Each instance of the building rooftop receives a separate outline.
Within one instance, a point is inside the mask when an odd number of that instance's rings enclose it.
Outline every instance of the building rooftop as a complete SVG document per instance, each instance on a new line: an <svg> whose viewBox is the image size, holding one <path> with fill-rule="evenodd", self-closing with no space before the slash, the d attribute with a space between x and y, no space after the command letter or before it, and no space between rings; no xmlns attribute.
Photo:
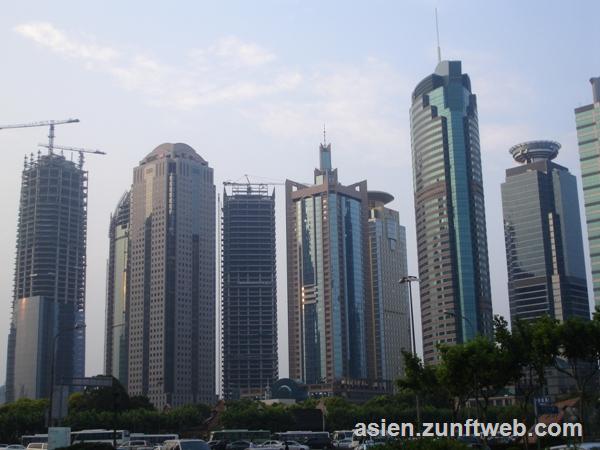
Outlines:
<svg viewBox="0 0 600 450"><path fill-rule="evenodd" d="M158 159L167 158L181 158L194 160L206 165L207 163L192 147L184 143L163 143L157 147L144 158L139 164L144 164Z"/></svg>
<svg viewBox="0 0 600 450"><path fill-rule="evenodd" d="M525 164L540 160L551 160L556 157L561 146L558 142L546 140L535 140L521 143L511 147L509 151L515 160L520 163Z"/></svg>

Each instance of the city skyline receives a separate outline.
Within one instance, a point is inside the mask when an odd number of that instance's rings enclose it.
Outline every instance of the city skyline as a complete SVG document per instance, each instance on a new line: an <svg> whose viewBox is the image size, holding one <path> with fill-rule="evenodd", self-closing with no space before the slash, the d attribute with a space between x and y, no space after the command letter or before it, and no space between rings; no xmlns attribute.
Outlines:
<svg viewBox="0 0 600 450"><path fill-rule="evenodd" d="M162 74L141 76L139 67L152 67L153 59L136 59L140 65L125 73L120 66L107 65L113 57L107 48L117 47L119 55L129 55L136 50L152 55L156 60L176 64L159 44L153 53L145 27L138 24L140 39L124 32L123 19L133 15L128 6L114 27L115 39L90 21L87 28L75 20L83 15L77 7L63 18L41 5L34 13L17 6L1 19L9 65L32 69L3 74L6 83L15 86L6 96L2 123L77 116L83 123L58 130L57 141L64 144L97 146L110 154L104 160L88 158L87 168L90 172L90 234L99 237L88 246L88 314L104 318L105 268L108 252L106 233L109 215L128 183L129 171L158 141L186 141L211 162L218 177L217 187L223 179L235 179L247 172L278 181L286 177L303 181L312 168L312 150L319 141L322 122L327 122L328 135L336 149L337 166L344 166L342 180L367 179L371 188L388 191L397 198L393 205L407 229L410 272L416 275L414 220L412 212L407 112L412 88L435 63L433 25L427 29L427 17L433 17L431 5L398 8L384 5L408 31L418 33L417 56L412 55L387 20L351 54L344 50L354 41L342 32L345 42L323 30L312 37L309 53L314 62L307 65L306 57L297 56L301 78L317 80L317 91L306 91L305 82L296 87L293 76L277 85L291 88L289 92L269 94L243 85L228 91L217 89L213 103L193 103L185 110L152 97L165 82ZM579 175L573 108L590 102L588 79L598 74L592 57L584 61L581 55L592 49L585 25L598 7L591 3L566 7L525 5L517 15L492 7L485 13L474 4L468 13L463 2L456 12L440 7L443 57L462 60L478 95L486 205L499 209L499 186L509 148L514 142L544 136L564 143L558 161ZM274 75L285 68L296 69L296 63L286 56L286 44L296 56L299 50L286 38L276 44L274 29L252 34L236 17L223 30L212 30L190 45L205 49L203 59L224 62L240 64L274 65L264 76ZM16 223L18 174L23 155L36 150L34 144L45 136L42 130L0 131L0 144L7 149L2 199L6 217L1 233L6 267L13 265ZM501 50L505 47L483 35L478 22L467 32L455 32L457 14L480 15L482 23L493 14L522 29L533 16L557 25L534 32L522 49L510 44L515 37L502 35L495 24L486 23L490 34L508 40L509 54ZM497 213L488 218L494 310L508 316L504 251L501 222ZM336 17L331 6L314 8L288 5L299 9L300 24L314 26ZM104 324L88 323L88 353L102 354ZM534 74L541 69L550 46L562 61L541 80ZM359 14L370 20L385 15L379 10L361 14L352 7L341 15L354 25ZM185 58L185 32L181 29L171 42L184 47L172 58ZM175 21L175 13L161 15L151 8L148 22ZM87 374L102 372L102 358L88 362ZM0 279L7 300L10 293L10 273ZM39 39L39 34L57 31L63 34L56 39ZM5 360L5 336L0 341L0 368ZM316 98L319 112L311 119L311 100ZM408 22L416 19L425 31L415 31ZM276 102L264 102L262 95L279 95ZM539 110L552 109L552 115L537 118ZM32 26L32 21L44 21L53 28ZM278 8L274 13L289 21L289 15ZM482 50L486 45L495 56L488 59ZM377 49L384 36L393 43ZM224 19L219 11L209 10L208 14ZM260 160L270 160L270 165L261 169ZM277 272L286 273L281 260ZM321 42L330 42L323 50L318 49ZM281 375L286 374L287 364L281 365ZM49 69L39 72L38 64L43 64ZM352 87L363 86L358 96ZM575 56L568 54L579 43ZM35 110L24 109L24 105L35 105ZM250 147L261 151L250 156ZM278 236L283 235L279 217ZM238 33L237 40L224 38ZM97 58L89 58L89 47ZM278 242L278 254L284 255Z"/></svg>

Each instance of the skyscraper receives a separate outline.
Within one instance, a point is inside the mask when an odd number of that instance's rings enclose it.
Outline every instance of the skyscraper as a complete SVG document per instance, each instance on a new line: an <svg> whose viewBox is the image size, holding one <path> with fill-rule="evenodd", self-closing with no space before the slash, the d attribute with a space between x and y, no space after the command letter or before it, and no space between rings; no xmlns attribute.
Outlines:
<svg viewBox="0 0 600 450"><path fill-rule="evenodd" d="M197 402L212 403L215 398L215 192L212 167L188 145L166 143L159 146L146 156L134 170L130 201L129 248L129 286L128 335L129 341L128 390L130 395L146 395L157 408Z"/></svg>
<svg viewBox="0 0 600 450"><path fill-rule="evenodd" d="M226 400L238 398L241 389L264 389L273 384L278 378L277 327L277 295L275 235L275 191L269 194L267 185L243 184L234 184L224 190L222 225L222 326L223 372L223 395Z"/></svg>
<svg viewBox="0 0 600 450"><path fill-rule="evenodd" d="M367 349L371 348L372 324L369 289L368 226L368 201L366 180L345 187L338 182L337 171L331 165L331 144L321 144L320 149L320 167L314 171L314 185L306 185L286 180L288 299L289 363L290 377L308 384L329 383L343 379L364 379L368 377L370 356Z"/></svg>
<svg viewBox="0 0 600 450"><path fill-rule="evenodd" d="M532 141L516 145L509 150L512 155L521 166L506 170L506 182L502 184L502 196L508 275L508 285L511 319L513 323L518 319L533 319L548 315L562 321L570 317L578 316L586 319L590 316L576 179L566 168L551 161L558 155L560 144L552 141Z"/></svg>
<svg viewBox="0 0 600 450"><path fill-rule="evenodd" d="M121 198L113 215L111 215L109 229L109 257L107 265L107 289L106 312L105 349L105 374L110 374L119 380L123 385L127 385L128 346L127 329L128 279L129 234L130 192L128 191Z"/></svg>
<svg viewBox="0 0 600 450"><path fill-rule="evenodd" d="M393 196L387 193L378 191L368 191L368 197L370 214L369 219L369 239L370 281L373 313L373 337L374 351L370 352L373 359L374 372L370 377L380 380L394 381L403 375L404 365L402 350L412 351L411 344L410 311L408 287L398 281L407 274L406 232L404 227L400 224L398 212L385 206L393 200Z"/></svg>
<svg viewBox="0 0 600 450"><path fill-rule="evenodd" d="M600 306L600 77L590 79L593 93L593 103L575 109L577 135L582 176L582 180L590 254L594 297L596 306Z"/></svg>
<svg viewBox="0 0 600 450"><path fill-rule="evenodd" d="M442 343L450 344L467 341L479 333L486 334L491 333L492 315L487 242L476 97L472 92L469 76L461 72L461 61L440 61L433 74L419 82L412 95L412 106L410 110L415 208L419 269L424 362L435 363L440 358L435 344Z"/></svg>
<svg viewBox="0 0 600 450"><path fill-rule="evenodd" d="M82 163L77 164L50 152L27 160L23 169L18 222L12 317L8 346L6 395L9 402L23 397L41 398L50 396L52 366L54 366L54 379L57 384L84 375L85 357L85 329L79 325L84 323L86 250L87 199L87 172L82 169Z"/></svg>

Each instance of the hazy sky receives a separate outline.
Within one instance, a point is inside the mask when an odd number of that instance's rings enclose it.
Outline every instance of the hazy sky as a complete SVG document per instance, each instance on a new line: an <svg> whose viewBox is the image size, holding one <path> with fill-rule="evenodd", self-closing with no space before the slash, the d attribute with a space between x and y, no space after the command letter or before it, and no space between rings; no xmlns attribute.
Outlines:
<svg viewBox="0 0 600 450"><path fill-rule="evenodd" d="M249 175L254 179L311 181L325 122L334 160L343 184L368 179L368 188L389 191L407 229L410 272L417 275L408 110L413 87L436 68L434 7L438 6L443 59L461 59L478 100L494 312L507 315L508 308L500 191L505 169L514 165L507 148L523 140L554 139L564 145L556 161L579 175L573 108L591 102L590 77L600 75L598 1L329 1L274 1L198 2L102 1L4 2L0 19L0 124L77 117L82 123L58 126L56 144L101 148L109 155L88 157L89 185L87 304L87 375L102 373L108 217L132 179L132 170L146 154L163 142L186 142L214 167L218 191L222 190L222 181ZM46 128L0 130L3 175L0 179L0 262L0 383L4 378L11 301L18 200L23 157L46 139ZM286 298L283 188L278 187L278 222L280 375L287 375Z"/></svg>

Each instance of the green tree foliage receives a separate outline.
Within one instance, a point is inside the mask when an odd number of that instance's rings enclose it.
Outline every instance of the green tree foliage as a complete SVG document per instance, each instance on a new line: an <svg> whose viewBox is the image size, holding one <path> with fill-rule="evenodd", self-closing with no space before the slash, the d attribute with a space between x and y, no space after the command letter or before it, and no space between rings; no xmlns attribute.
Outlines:
<svg viewBox="0 0 600 450"><path fill-rule="evenodd" d="M245 399L245 400L233 401L227 402L227 408L221 417L221 422L225 428L268 429L273 432L285 431L290 429L294 424L293 418L285 406L280 404L270 405L265 405L264 403Z"/></svg>
<svg viewBox="0 0 600 450"><path fill-rule="evenodd" d="M48 401L44 399L40 400L21 399L0 407L0 442L7 443L16 443L20 442L20 436L24 434L31 434L45 432L45 413L48 406Z"/></svg>

